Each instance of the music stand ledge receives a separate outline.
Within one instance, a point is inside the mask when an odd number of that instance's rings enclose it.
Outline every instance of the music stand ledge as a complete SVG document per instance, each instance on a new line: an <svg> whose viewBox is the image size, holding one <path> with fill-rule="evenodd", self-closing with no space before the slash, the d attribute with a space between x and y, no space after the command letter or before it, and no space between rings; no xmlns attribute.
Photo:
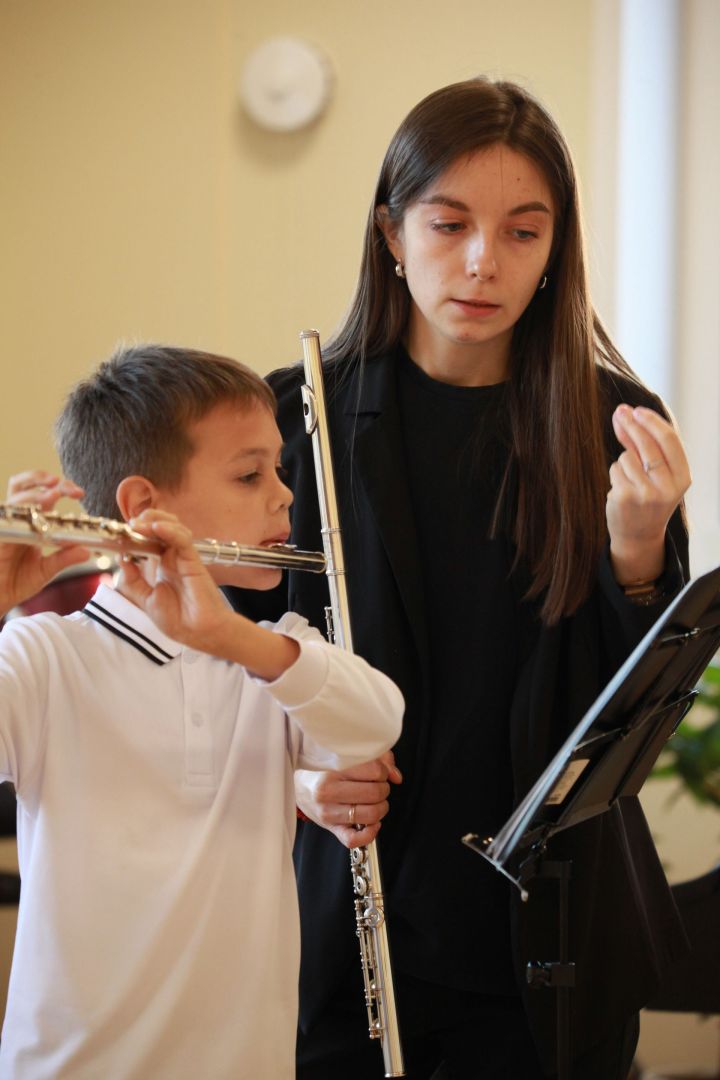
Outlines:
<svg viewBox="0 0 720 1080"><path fill-rule="evenodd" d="M670 604L607 685L495 837L485 839L469 833L461 840L519 888L524 901L528 899L527 883L537 876L557 878L559 890L559 961L529 963L527 975L530 986L556 988L558 1010L558 1080L569 1076L569 992L574 982L574 966L567 957L567 907L570 862L559 863L546 858L546 846L554 834L606 811L621 797L637 795L666 742L693 704L698 680L720 646L720 566L690 582Z"/></svg>

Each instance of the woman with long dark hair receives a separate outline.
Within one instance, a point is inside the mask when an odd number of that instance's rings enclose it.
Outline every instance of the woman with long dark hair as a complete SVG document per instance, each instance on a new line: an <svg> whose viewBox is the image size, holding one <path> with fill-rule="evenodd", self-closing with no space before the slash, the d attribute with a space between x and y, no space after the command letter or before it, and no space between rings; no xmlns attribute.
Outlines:
<svg viewBox="0 0 720 1080"><path fill-rule="evenodd" d="M368 1039L345 847L367 843L379 833L399 1015L409 1078L523 1078L555 1073L554 994L527 988L526 963L556 954L556 893L540 882L524 906L510 884L460 844L466 831L492 836L628 653L681 587L688 573L682 498L690 479L682 444L663 404L644 387L612 344L589 302L574 165L564 139L543 106L516 84L478 78L443 88L421 101L404 120L387 150L369 217L356 296L324 359L355 649L397 681L408 703L402 737L392 756L343 773L298 777L297 803L308 820L300 824L295 848L303 935L298 1075L303 1080L382 1076L381 1054ZM553 839L549 855L571 859L569 948L578 973L571 997L575 1080L625 1080L637 1037L638 1013L685 940L638 801L631 799ZM272 374L295 502L292 540L305 549L320 546L314 472L300 402L302 371L297 365ZM290 606L322 626L325 581L290 573Z"/></svg>

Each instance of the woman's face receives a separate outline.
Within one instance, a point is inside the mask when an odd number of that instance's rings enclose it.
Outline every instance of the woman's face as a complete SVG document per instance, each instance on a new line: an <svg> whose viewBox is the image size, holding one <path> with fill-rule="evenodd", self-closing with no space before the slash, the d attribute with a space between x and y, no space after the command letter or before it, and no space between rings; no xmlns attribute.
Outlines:
<svg viewBox="0 0 720 1080"><path fill-rule="evenodd" d="M546 270L552 243L555 212L548 182L532 161L500 143L457 160L408 209L399 227L384 219L383 230L393 256L403 263L412 303L406 342L412 359L432 377L462 385L481 385L500 381L507 377L512 329L535 294Z"/></svg>

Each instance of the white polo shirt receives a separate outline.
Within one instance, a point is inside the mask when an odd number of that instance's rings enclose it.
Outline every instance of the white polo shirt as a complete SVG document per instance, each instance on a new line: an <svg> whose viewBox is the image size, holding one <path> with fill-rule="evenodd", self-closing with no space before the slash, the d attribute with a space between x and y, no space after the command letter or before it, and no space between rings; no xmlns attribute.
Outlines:
<svg viewBox="0 0 720 1080"><path fill-rule="evenodd" d="M299 641L300 658L273 684L251 677L241 667L186 648L164 636L141 610L104 585L83 611L64 618L50 613L11 621L0 635L0 777L14 781L18 796L18 842L22 889L17 934L0 1055L0 1077L15 1080L289 1080L293 1077L300 933L291 852L295 830L293 767L336 769L374 758L397 741L403 706L398 688L359 658L332 647L300 617L288 614L273 628Z"/></svg>

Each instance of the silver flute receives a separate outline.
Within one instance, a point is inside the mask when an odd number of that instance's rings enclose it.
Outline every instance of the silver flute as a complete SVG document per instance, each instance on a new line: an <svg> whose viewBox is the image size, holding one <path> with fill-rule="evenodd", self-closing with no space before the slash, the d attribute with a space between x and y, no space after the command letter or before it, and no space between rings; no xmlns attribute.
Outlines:
<svg viewBox="0 0 720 1080"><path fill-rule="evenodd" d="M374 841L366 846L353 849L350 858L354 892L357 934L359 940L370 1038L381 1039L386 1078L405 1076L389 950L380 865L377 846ZM324 549L327 562L326 570L331 603L326 612L329 639L347 651L353 652L345 571L323 382L321 354L318 331L308 329L300 334L304 358L305 383L302 392L306 431L312 438Z"/></svg>
<svg viewBox="0 0 720 1080"><path fill-rule="evenodd" d="M161 541L145 537L130 527L127 523L107 518L74 513L44 512L34 505L6 504L0 504L0 541L27 545L65 547L72 545L82 545L93 551L109 552L135 560L161 556L166 547ZM266 547L245 545L232 541L223 542L208 538L193 542L203 564L242 565L326 573L326 556L321 552L298 551L294 545L274 544Z"/></svg>

